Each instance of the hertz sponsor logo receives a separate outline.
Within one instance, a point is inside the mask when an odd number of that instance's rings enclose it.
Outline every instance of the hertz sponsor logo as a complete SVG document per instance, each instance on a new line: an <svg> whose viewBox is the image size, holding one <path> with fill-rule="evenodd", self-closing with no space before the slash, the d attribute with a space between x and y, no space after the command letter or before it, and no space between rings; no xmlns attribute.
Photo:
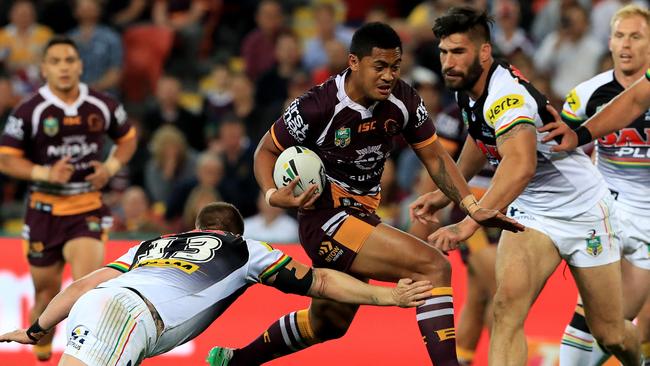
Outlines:
<svg viewBox="0 0 650 366"><path fill-rule="evenodd" d="M179 269L188 274L192 273L199 269L198 265L186 261L174 259L149 259L138 263L133 267L134 269L140 267L148 266L159 267L170 267Z"/></svg>
<svg viewBox="0 0 650 366"><path fill-rule="evenodd" d="M486 114L486 118L492 127L494 127L495 123L506 111L510 109L523 107L524 97L521 95L514 94L510 94L500 98L493 103L489 109Z"/></svg>
<svg viewBox="0 0 650 366"><path fill-rule="evenodd" d="M575 112L581 107L580 99L576 91L576 89L572 89L567 95L566 98L566 102L574 113Z"/></svg>

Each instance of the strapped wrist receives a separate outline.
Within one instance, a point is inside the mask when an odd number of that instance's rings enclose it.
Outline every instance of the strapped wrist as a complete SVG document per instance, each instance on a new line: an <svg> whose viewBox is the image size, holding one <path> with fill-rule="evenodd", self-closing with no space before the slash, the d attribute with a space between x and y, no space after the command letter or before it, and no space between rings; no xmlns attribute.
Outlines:
<svg viewBox="0 0 650 366"><path fill-rule="evenodd" d="M591 133L588 128L583 125L574 130L577 136L577 145L580 146L590 143L593 139L593 137Z"/></svg>
<svg viewBox="0 0 650 366"><path fill-rule="evenodd" d="M122 163L116 158L112 156L111 155L103 164L105 168L106 168L112 178L122 167Z"/></svg>
<svg viewBox="0 0 650 366"><path fill-rule="evenodd" d="M36 343L37 342L45 335L50 331L45 329L41 327L39 323L39 319L37 318L33 324L26 330L26 334L29 339Z"/></svg>
<svg viewBox="0 0 650 366"><path fill-rule="evenodd" d="M461 203L460 201L460 206L465 212L471 216L474 213L480 209L478 202L473 194L471 194L462 199Z"/></svg>
<svg viewBox="0 0 650 366"><path fill-rule="evenodd" d="M265 201L267 204L267 205L271 206L270 201L270 199L271 195L277 191L277 188L271 188L267 190L265 194Z"/></svg>
<svg viewBox="0 0 650 366"><path fill-rule="evenodd" d="M51 171L51 167L40 165L35 164L32 168L30 176L31 176L31 180L36 181L41 181L48 182L50 178Z"/></svg>

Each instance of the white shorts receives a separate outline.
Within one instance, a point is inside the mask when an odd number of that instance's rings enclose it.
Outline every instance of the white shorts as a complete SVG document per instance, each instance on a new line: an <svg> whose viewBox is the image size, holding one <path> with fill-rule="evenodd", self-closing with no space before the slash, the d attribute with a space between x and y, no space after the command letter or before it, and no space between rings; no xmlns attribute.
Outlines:
<svg viewBox="0 0 650 366"><path fill-rule="evenodd" d="M650 270L650 217L644 214L639 214L639 210L632 208L615 200L616 212L616 217L620 225L621 230L620 237L621 235L622 256L635 266L643 269Z"/></svg>
<svg viewBox="0 0 650 366"><path fill-rule="evenodd" d="M561 256L570 266L579 267L594 267L609 264L620 260L620 244L618 220L610 220L610 216L614 217L615 208L612 197L607 195L593 207L585 213L569 218L564 219L528 213L525 206L518 204L516 200L508 209L508 216L514 218L522 224L545 234L553 241Z"/></svg>
<svg viewBox="0 0 650 366"><path fill-rule="evenodd" d="M144 301L134 292L125 288L96 288L86 293L75 303L70 312L67 323L68 340L64 353L80 360L90 366L134 366L139 364L148 354L155 344L156 340L156 327L150 311Z"/></svg>

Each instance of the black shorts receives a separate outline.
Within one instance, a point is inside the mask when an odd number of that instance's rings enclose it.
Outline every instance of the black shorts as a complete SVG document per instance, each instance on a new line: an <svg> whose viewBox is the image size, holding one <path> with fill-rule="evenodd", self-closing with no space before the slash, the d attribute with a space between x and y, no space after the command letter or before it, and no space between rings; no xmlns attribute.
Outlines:
<svg viewBox="0 0 650 366"><path fill-rule="evenodd" d="M326 209L304 210L299 213L299 234L301 244L313 263L314 267L332 268L340 271L347 272L357 254L374 228L382 221L378 215L357 208L345 207Z"/></svg>
<svg viewBox="0 0 650 366"><path fill-rule="evenodd" d="M63 247L66 242L79 237L91 237L105 242L109 227L113 224L109 208L104 205L98 209L79 214L62 216L54 216L47 212L27 207L25 218L25 224L23 228L23 238L25 242L27 258L30 265L37 266L48 266L64 260L63 255Z"/></svg>

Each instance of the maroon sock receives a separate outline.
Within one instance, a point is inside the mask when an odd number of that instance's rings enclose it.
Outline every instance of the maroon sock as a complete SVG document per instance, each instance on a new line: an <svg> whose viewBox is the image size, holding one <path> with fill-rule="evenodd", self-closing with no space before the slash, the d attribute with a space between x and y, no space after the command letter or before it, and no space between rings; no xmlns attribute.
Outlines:
<svg viewBox="0 0 650 366"><path fill-rule="evenodd" d="M258 365L273 359L299 351L319 342L316 338L311 327L308 316L308 310L301 310L299 311L290 313L282 317L274 323L260 336L248 345L243 348L235 350L229 365L236 366L245 366Z"/></svg>
<svg viewBox="0 0 650 366"><path fill-rule="evenodd" d="M459 366L456 355L456 349L452 291L451 287L440 287L432 290L432 297L426 300L425 304L416 308L417 322L431 360L435 366Z"/></svg>

